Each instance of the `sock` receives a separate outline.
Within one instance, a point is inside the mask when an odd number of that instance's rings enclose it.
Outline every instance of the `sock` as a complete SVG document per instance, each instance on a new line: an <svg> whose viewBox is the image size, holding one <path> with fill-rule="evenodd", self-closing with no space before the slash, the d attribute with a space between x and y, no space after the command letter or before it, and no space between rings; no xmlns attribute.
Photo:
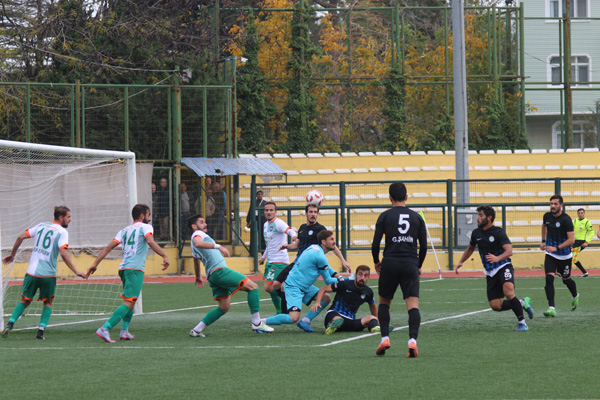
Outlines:
<svg viewBox="0 0 600 400"><path fill-rule="evenodd" d="M380 323L381 333L382 338L390 336L389 335L389 323L390 321L389 306L385 304L381 304L379 305L378 314L378 319Z"/></svg>
<svg viewBox="0 0 600 400"><path fill-rule="evenodd" d="M504 300L502 303L501 310L499 311L504 311L509 310L513 308L511 302L508 300Z"/></svg>
<svg viewBox="0 0 600 400"><path fill-rule="evenodd" d="M575 281L573 279L569 278L569 279L563 281L563 282L567 287L571 293L573 298L577 296L577 292L576 285Z"/></svg>
<svg viewBox="0 0 600 400"><path fill-rule="evenodd" d="M418 308L413 308L408 311L409 319L408 318L409 329L409 338L417 340L421 319L420 313Z"/></svg>
<svg viewBox="0 0 600 400"><path fill-rule="evenodd" d="M111 316L102 326L108 330L110 330L122 320L130 311L129 307L127 305L123 304L122 304L115 310Z"/></svg>
<svg viewBox="0 0 600 400"><path fill-rule="evenodd" d="M15 323L23 313L25 310L27 306L26 307L24 303L19 302L15 307L9 321Z"/></svg>
<svg viewBox="0 0 600 400"><path fill-rule="evenodd" d="M555 302L554 303L555 292L553 283L554 281L554 276L549 274L546 274L546 280L545 291L549 306L554 308Z"/></svg>
<svg viewBox="0 0 600 400"><path fill-rule="evenodd" d="M251 314L252 319L252 323L255 325L259 325L261 322L260 313L256 312Z"/></svg>
<svg viewBox="0 0 600 400"><path fill-rule="evenodd" d="M371 319L368 323L367 327L370 332L374 327L375 327L379 325L377 319Z"/></svg>
<svg viewBox="0 0 600 400"><path fill-rule="evenodd" d="M523 308L518 298L514 297L511 301L510 299L509 302L513 311L519 322L524 321Z"/></svg>
<svg viewBox="0 0 600 400"><path fill-rule="evenodd" d="M581 262L577 261L575 264L581 271L581 272L585 274L587 272L583 266L582 266Z"/></svg>
<svg viewBox="0 0 600 400"><path fill-rule="evenodd" d="M222 316L226 313L220 309L218 307L208 312L202 320L203 323L204 321L205 326L209 326L210 325L216 321Z"/></svg>
<svg viewBox="0 0 600 400"><path fill-rule="evenodd" d="M389 340L389 336L382 336L381 341L382 342L386 340Z"/></svg>
<svg viewBox="0 0 600 400"><path fill-rule="evenodd" d="M123 317L123 321L121 326L121 330L129 331L128 330L128 328L134 314L134 310L132 309Z"/></svg>
<svg viewBox="0 0 600 400"><path fill-rule="evenodd" d="M206 327L206 324L202 321L200 321L197 326L193 328L193 330L199 333Z"/></svg>
<svg viewBox="0 0 600 400"><path fill-rule="evenodd" d="M281 314L281 299L278 294L274 291L273 290L270 294L272 301L275 307L276 311L277 314Z"/></svg>
<svg viewBox="0 0 600 400"><path fill-rule="evenodd" d="M258 288L248 292L247 297L247 299L251 314L254 314L259 312L260 308L260 297Z"/></svg>
<svg viewBox="0 0 600 400"><path fill-rule="evenodd" d="M287 302L285 296L285 292L284 292L280 289L276 290L276 291L280 298L281 302L281 313L288 313L287 306Z"/></svg>
<svg viewBox="0 0 600 400"><path fill-rule="evenodd" d="M312 309L307 313L303 319L303 321L308 322L312 321L315 317L319 315L322 310L328 305L328 302L323 300L320 303L321 306L317 312L313 312ZM308 319L308 321L304 320L307 319Z"/></svg>
<svg viewBox="0 0 600 400"><path fill-rule="evenodd" d="M52 308L49 306L44 306L42 310L40 321L40 329L45 328L47 325L51 316L52 312Z"/></svg>
<svg viewBox="0 0 600 400"><path fill-rule="evenodd" d="M293 320L289 314L280 314L273 316L266 319L266 323L269 325L293 324Z"/></svg>

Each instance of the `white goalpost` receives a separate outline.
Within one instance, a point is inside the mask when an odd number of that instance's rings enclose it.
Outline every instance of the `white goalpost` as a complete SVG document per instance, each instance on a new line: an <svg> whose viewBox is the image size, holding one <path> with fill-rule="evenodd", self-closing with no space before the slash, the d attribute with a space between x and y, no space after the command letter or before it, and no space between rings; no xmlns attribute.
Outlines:
<svg viewBox="0 0 600 400"><path fill-rule="evenodd" d="M118 231L131 222L131 210L137 201L135 154L131 152L83 149L0 140L0 247L3 259L9 254L16 239L21 233L39 223L52 220L54 206L65 205L71 210L72 220L68 228L69 236L69 249L73 262L80 271L86 271L94 257L106 246ZM120 303L121 282L115 272L114 277L83 280L72 273L59 257L56 295L53 305L53 314L110 314ZM21 297L22 282L33 246L32 240L25 240L21 245L13 264L1 265L0 306L0 330L4 328L4 315L12 310ZM26 311L28 315L41 313L40 302L33 301ZM141 296L134 312L141 313Z"/></svg>

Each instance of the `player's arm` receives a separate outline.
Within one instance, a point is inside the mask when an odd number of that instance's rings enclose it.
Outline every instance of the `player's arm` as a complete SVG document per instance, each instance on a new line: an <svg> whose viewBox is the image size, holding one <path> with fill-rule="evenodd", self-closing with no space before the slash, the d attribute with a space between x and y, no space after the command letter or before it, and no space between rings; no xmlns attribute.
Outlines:
<svg viewBox="0 0 600 400"><path fill-rule="evenodd" d="M86 279L92 274L96 271L97 268L100 263L109 253L111 251L117 246L120 244L116 240L112 240L100 253L94 261L88 270L85 276Z"/></svg>
<svg viewBox="0 0 600 400"><path fill-rule="evenodd" d="M63 260L69 269L75 274L80 277L84 279L87 279L88 275L78 271L72 262L70 258L69 253L67 246L62 246L59 250L61 256Z"/></svg>
<svg viewBox="0 0 600 400"><path fill-rule="evenodd" d="M587 247L592 240L594 235L594 232L592 224L588 220L586 224L586 239L585 237L586 242L582 244L583 249L584 248Z"/></svg>
<svg viewBox="0 0 600 400"><path fill-rule="evenodd" d="M19 235L15 242L11 251L10 255L6 257L3 259L3 263L6 264L13 262L16 255L18 249L22 243L25 239L29 238L28 232L24 232L20 235Z"/></svg>
<svg viewBox="0 0 600 400"><path fill-rule="evenodd" d="M458 274L458 269L462 267L464 263L473 253L475 249L475 247L471 244L469 244L463 253L458 263L455 267L455 273Z"/></svg>
<svg viewBox="0 0 600 400"><path fill-rule="evenodd" d="M350 265L345 259L336 244L333 250L333 253L341 260L343 268L348 272L352 272Z"/></svg>
<svg viewBox="0 0 600 400"><path fill-rule="evenodd" d="M169 261L168 257L164 251L156 242L152 234L147 234L145 238L148 244L152 250L163 258L163 262L162 264L163 266L162 271L166 270L169 266Z"/></svg>
<svg viewBox="0 0 600 400"><path fill-rule="evenodd" d="M200 260L196 258L193 258L195 275L196 275L196 286L199 288L203 288L204 284L201 274Z"/></svg>
<svg viewBox="0 0 600 400"><path fill-rule="evenodd" d="M331 285L327 285L323 287L318 291L318 292L315 299L315 304L310 309L314 312L318 312L321 307L321 301L325 293L329 293L333 291Z"/></svg>
<svg viewBox="0 0 600 400"><path fill-rule="evenodd" d="M488 254L485 256L487 261L494 263L504 260L512 256L513 252L512 245L511 243L507 243L502 246L504 250L504 251L501 255L496 256L492 254Z"/></svg>
<svg viewBox="0 0 600 400"><path fill-rule="evenodd" d="M378 311L376 303L374 300L370 300L372 301L369 304L369 308L372 316L378 317Z"/></svg>
<svg viewBox="0 0 600 400"><path fill-rule="evenodd" d="M380 243L383 237L383 225L381 221L381 215L377 222L372 243L372 248L371 248L373 260L376 272L380 274L381 266L379 255L380 251Z"/></svg>
<svg viewBox="0 0 600 400"><path fill-rule="evenodd" d="M542 243L541 242L540 248L542 251L546 250L546 240L547 228L544 222L542 221L541 235L541 239Z"/></svg>
<svg viewBox="0 0 600 400"><path fill-rule="evenodd" d="M419 255L418 253L419 261L419 274L421 274L421 269L427 254L427 231L425 226L425 222L423 221L419 235L418 239L419 243Z"/></svg>
<svg viewBox="0 0 600 400"><path fill-rule="evenodd" d="M324 281L326 285L330 285L339 281L333 276L337 273L327 265L323 265L325 266L319 267L319 270L320 274Z"/></svg>
<svg viewBox="0 0 600 400"><path fill-rule="evenodd" d="M279 250L285 249L290 250L297 250L299 246L299 240L297 236L294 236L292 239L292 243L288 244L284 244L280 246Z"/></svg>
<svg viewBox="0 0 600 400"><path fill-rule="evenodd" d="M193 238L193 243L195 247L205 249L216 249L220 251L224 257L230 257L230 254L226 247L220 245L216 243L213 243L205 241L202 237L198 235Z"/></svg>

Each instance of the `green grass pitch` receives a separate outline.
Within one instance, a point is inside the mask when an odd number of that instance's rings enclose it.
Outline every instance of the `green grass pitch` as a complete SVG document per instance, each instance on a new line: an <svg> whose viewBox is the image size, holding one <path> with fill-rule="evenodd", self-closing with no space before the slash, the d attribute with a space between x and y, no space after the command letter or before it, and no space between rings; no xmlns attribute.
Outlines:
<svg viewBox="0 0 600 400"><path fill-rule="evenodd" d="M318 333L306 334L294 325L276 327L273 334L256 334L251 331L245 292L235 294L230 312L205 330L207 338L190 338L188 332L216 303L211 300L209 286L199 290L191 283L147 283L144 287L144 315L134 317L129 330L137 337L132 341L107 344L96 337L95 331L107 317L53 316L44 341L35 340L38 316L24 316L6 339L0 339L2 398L14 400L38 398L89 399L104 398L127 399L169 398L236 399L523 399L587 399L600 397L600 382L597 377L600 290L600 277L575 278L581 297L579 308L571 313L569 291L556 280L557 318L544 318L541 312L547 308L544 291L544 277L517 279L517 296L532 296L535 315L528 332L513 332L517 320L511 311L499 313L490 310L486 299L484 278L453 278L441 280L423 280L421 284L421 307L422 323L419 339L419 359L407 359L407 313L400 297L392 305L392 323L397 329L391 333L391 347L383 358L374 353L380 337L366 332L324 335L323 312L312 324ZM261 287L261 315L270 316L275 310ZM377 294L377 280L370 280L370 284ZM119 326L110 333L118 339ZM364 305L360 313L369 312Z"/></svg>

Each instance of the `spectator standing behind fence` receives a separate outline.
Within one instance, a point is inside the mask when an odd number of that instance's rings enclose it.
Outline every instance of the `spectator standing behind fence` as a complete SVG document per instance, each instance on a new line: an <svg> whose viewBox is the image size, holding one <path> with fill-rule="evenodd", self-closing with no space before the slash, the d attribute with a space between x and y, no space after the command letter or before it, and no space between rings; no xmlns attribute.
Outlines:
<svg viewBox="0 0 600 400"><path fill-rule="evenodd" d="M190 199L189 195L187 191L187 185L184 183L180 183L180 211L181 215L180 222L181 232L185 236L192 235L187 226L187 220L191 217L190 206Z"/></svg>
<svg viewBox="0 0 600 400"><path fill-rule="evenodd" d="M264 194L262 190L258 190L256 194L255 205L255 210L259 208L263 208L266 202L263 198ZM256 229L261 231L265 221L263 212L259 211L257 216L255 217L257 221L257 225ZM259 251L263 252L265 248L265 244L264 235L259 233ZM251 227L252 214L251 216L252 207L250 207L246 219L247 225L246 223L247 229Z"/></svg>
<svg viewBox="0 0 600 400"><path fill-rule="evenodd" d="M152 189L152 217L154 221L158 221L157 211L158 209L158 196L156 192L157 190L156 184L152 183L151 187ZM158 225L156 226L155 227L155 231L158 238L159 232ZM151 225L155 225L157 224L151 222Z"/></svg>
<svg viewBox="0 0 600 400"><path fill-rule="evenodd" d="M223 216L226 210L226 195L221 189L220 183L216 180L212 185L212 195L214 202L215 207L215 211L211 218L212 218L208 224L210 229L212 224L212 234L208 234L215 239L221 240L224 239L224 223Z"/></svg>
<svg viewBox="0 0 600 400"><path fill-rule="evenodd" d="M164 241L169 241L169 192L166 178L162 178L160 181L160 185L157 191L157 209L156 213L158 217L160 230L159 231L159 240Z"/></svg>

